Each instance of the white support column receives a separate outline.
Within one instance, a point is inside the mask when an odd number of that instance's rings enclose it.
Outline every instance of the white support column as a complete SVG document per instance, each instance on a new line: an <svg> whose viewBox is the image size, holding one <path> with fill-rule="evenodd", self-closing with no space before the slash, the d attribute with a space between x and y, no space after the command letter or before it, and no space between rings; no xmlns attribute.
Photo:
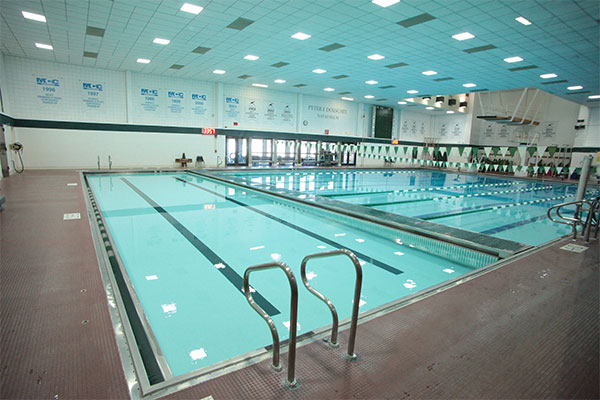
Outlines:
<svg viewBox="0 0 600 400"><path fill-rule="evenodd" d="M355 125L355 132L356 136L360 136L360 137L364 136L364 133L361 125L363 112L363 103L358 103L357 106L357 111Z"/></svg>
<svg viewBox="0 0 600 400"><path fill-rule="evenodd" d="M224 92L222 83L218 82L219 83L215 83L215 101L214 99L216 105L215 110L216 115L215 116L216 123L218 128L224 128Z"/></svg>
<svg viewBox="0 0 600 400"><path fill-rule="evenodd" d="M131 71L125 71L123 77L125 85L125 92L126 114L126 121L124 122L131 123L132 121L131 115L133 108L133 100L134 96L132 84L132 80Z"/></svg>
<svg viewBox="0 0 600 400"><path fill-rule="evenodd" d="M299 92L297 95L297 101L296 118L295 131L297 132L301 132L302 130L302 125L303 117L302 113L303 105L303 95Z"/></svg>
<svg viewBox="0 0 600 400"><path fill-rule="evenodd" d="M247 145L248 147L248 151L247 155L248 165L250 168L252 165L252 137L248 137L247 139L248 143Z"/></svg>

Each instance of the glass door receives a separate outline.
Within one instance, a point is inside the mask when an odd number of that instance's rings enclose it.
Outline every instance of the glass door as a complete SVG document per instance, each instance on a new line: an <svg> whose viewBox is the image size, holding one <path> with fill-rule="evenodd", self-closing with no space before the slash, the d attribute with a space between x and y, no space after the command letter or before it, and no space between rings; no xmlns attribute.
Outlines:
<svg viewBox="0 0 600 400"><path fill-rule="evenodd" d="M248 166L248 138L232 137L227 137L226 142L226 166Z"/></svg>
<svg viewBox="0 0 600 400"><path fill-rule="evenodd" d="M346 150L344 151L343 149L342 154L342 158L341 163L342 165L355 166L356 164L356 152L351 152L350 149L350 144L346 144L347 146Z"/></svg>
<svg viewBox="0 0 600 400"><path fill-rule="evenodd" d="M302 141L301 144L300 156L301 158L300 160L302 165L316 165L317 161L317 141Z"/></svg>
<svg viewBox="0 0 600 400"><path fill-rule="evenodd" d="M295 150L295 140L278 140L276 148L277 160L279 165L294 165L296 157Z"/></svg>
<svg viewBox="0 0 600 400"><path fill-rule="evenodd" d="M255 166L270 166L272 163L272 139L253 138L251 143L252 165Z"/></svg>

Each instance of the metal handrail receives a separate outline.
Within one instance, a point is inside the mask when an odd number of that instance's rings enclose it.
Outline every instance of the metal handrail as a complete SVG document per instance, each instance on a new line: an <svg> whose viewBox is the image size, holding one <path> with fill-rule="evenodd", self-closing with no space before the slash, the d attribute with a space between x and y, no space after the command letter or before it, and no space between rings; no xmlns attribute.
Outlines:
<svg viewBox="0 0 600 400"><path fill-rule="evenodd" d="M573 239L577 239L577 226L581 225L584 231L591 229L591 225L593 221L593 216L597 208L600 197L590 200L585 199L581 200L562 203L553 206L548 209L547 214L548 218L553 222L568 225L573 229ZM575 205L576 209L573 217L568 217L560 213L561 208L571 205ZM582 218L584 205L589 206L588 215L584 223ZM557 219L552 216L552 210L555 210L556 214ZM586 235L589 239L589 234Z"/></svg>
<svg viewBox="0 0 600 400"><path fill-rule="evenodd" d="M295 277L290 267L286 264L282 262L271 262L263 264L248 267L244 273L243 286L243 290L247 300L250 305L267 323L271 332L273 340L273 363L272 367L277 371L281 371L282 368L279 362L279 352L280 344L277 329L272 319L254 300L250 291L249 280L250 273L254 271L278 268L282 269L285 273L289 281L291 293L290 308L290 326L288 360L288 373L287 382L288 386L293 387L297 385L295 378L295 365L296 343L298 296L297 286Z"/></svg>
<svg viewBox="0 0 600 400"><path fill-rule="evenodd" d="M590 235L592 226L595 225L595 230L594 237L596 238L598 237L598 233L600 226L600 196L592 201L590 205L590 210L588 211L588 215L585 222L584 227L585 241L589 242Z"/></svg>
<svg viewBox="0 0 600 400"><path fill-rule="evenodd" d="M301 267L301 275L303 283L308 290L328 306L332 314L333 322L330 343L331 347L338 347L337 339L338 331L338 319L337 312L332 302L322 294L314 289L308 282L306 275L306 266L308 261L312 259L330 257L340 255L345 255L350 258L355 267L356 273L356 277L351 324L347 353L344 357L354 360L358 357L354 352L355 341L362 280L362 269L360 263L354 253L346 249L335 250L308 255L302 260Z"/></svg>

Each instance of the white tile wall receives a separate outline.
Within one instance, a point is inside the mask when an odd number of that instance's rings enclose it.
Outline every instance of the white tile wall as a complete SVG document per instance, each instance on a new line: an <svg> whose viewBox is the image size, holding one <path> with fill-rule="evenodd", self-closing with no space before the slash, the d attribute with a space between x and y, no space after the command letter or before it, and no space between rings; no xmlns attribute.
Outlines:
<svg viewBox="0 0 600 400"><path fill-rule="evenodd" d="M17 118L25 118L93 122L108 122L121 123L126 122L125 83L124 73L122 72L28 59L5 56L6 82L7 95L6 100L9 104L10 115Z"/></svg>
<svg viewBox="0 0 600 400"><path fill-rule="evenodd" d="M295 131L297 119L297 94L263 88L247 87L235 85L224 85L224 116L223 121L225 128L256 129L276 131ZM236 127L233 122L239 123Z"/></svg>
<svg viewBox="0 0 600 400"><path fill-rule="evenodd" d="M129 116L130 123L139 124L157 124L161 125L211 127L216 126L216 107L215 84L208 82L181 79L163 76L131 73L130 96L129 104L131 108Z"/></svg>

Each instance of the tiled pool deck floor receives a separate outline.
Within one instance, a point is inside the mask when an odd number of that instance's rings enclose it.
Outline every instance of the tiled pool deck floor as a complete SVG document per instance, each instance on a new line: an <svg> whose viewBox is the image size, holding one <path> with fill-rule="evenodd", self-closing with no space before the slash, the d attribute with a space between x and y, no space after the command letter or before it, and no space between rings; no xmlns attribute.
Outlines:
<svg viewBox="0 0 600 400"><path fill-rule="evenodd" d="M319 341L300 347L297 354L297 376L299 387L292 390L283 385L286 371L275 373L270 370L268 360L172 394L168 398L197 399L210 395L217 399L437 398L596 398L600 397L599 378L599 240L586 245L589 249L579 254L559 249L571 240L565 240L439 294L359 325L356 350L360 360L351 363L342 358L343 348L332 350ZM120 399L129 395L116 344L87 219L81 184L77 171L27 171L21 175L0 181L0 187L8 199L0 218L0 398L73 399L93 398ZM63 220L63 213L82 213L82 220ZM341 333L342 347L347 343L347 330ZM75 181L79 186L66 186Z"/></svg>

